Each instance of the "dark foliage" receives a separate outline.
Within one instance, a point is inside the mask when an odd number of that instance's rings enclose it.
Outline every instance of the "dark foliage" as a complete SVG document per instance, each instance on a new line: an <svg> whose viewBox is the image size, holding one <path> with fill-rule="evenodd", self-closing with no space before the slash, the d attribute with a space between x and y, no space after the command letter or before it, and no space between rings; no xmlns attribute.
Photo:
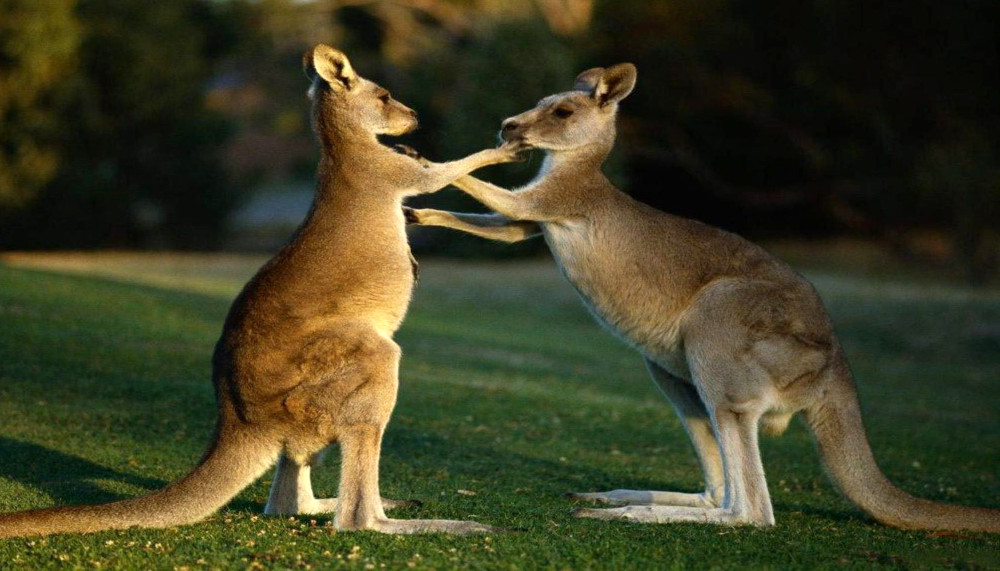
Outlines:
<svg viewBox="0 0 1000 571"><path fill-rule="evenodd" d="M20 0L7 0L14 8L0 22L6 45L25 45L32 58L5 47L0 62L8 76L32 78L18 108L0 100L0 157L8 167L0 178L0 247L130 246L211 247L223 232L223 222L245 189L292 180L307 186L316 162L298 58L310 44L323 40L348 50L358 70L387 86L421 113L422 130L404 140L437 161L454 158L492 144L499 121L530 106L545 94L568 88L576 73L588 67L632 60L639 68L639 86L623 106L618 147L607 168L609 176L633 196L660 208L760 238L857 235L880 240L912 258L961 265L971 279L987 279L1000 264L1000 239L993 223L1000 209L1000 3L975 0L946 3L928 1L644 0L557 3L545 0L512 0L508 5L452 0L339 4L330 0L204 1L79 0L71 15ZM533 251L430 230L414 236L419 249L454 255L509 255ZM535 156L522 165L486 170L482 176L508 186L526 182L540 163ZM446 191L417 202L461 210L478 208L458 192ZM18 23L30 17L47 23L30 37ZM36 71L61 67L63 75L55 84ZM63 43L37 41L59 29ZM938 246L922 249L929 235Z"/></svg>

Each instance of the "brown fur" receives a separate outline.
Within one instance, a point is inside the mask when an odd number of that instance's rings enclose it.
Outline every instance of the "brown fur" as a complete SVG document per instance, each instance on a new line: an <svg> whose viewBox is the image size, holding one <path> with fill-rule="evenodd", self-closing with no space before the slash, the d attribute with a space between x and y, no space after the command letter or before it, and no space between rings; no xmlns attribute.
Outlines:
<svg viewBox="0 0 1000 571"><path fill-rule="evenodd" d="M378 134L397 135L416 128L416 113L390 97L386 90L356 74L343 53L321 44L305 55L305 64L312 83L313 123L322 148L316 195L311 211L291 241L250 280L231 306L213 357L213 377L219 409L216 440L203 460L189 475L157 492L139 498L95 506L75 506L0 515L0 537L95 531L133 526L162 527L198 521L217 510L283 455L268 504L268 513L334 511L337 529L371 529L389 533L444 532L467 533L491 529L478 523L443 520L391 520L385 516L378 488L378 461L382 435L395 403L400 349L391 339L407 311L414 280L401 205L404 196L435 191L480 166L513 160L511 149L492 149L428 169L378 143ZM316 454L333 442L339 442L342 454L340 496L337 500L315 500L309 481L309 466Z"/></svg>
<svg viewBox="0 0 1000 571"><path fill-rule="evenodd" d="M674 405L693 441L705 472L706 490L700 494L627 490L574 495L579 498L626 506L617 508L577 510L579 516L652 522L695 521L721 523L770 525L775 522L758 447L758 429L780 434L795 412L804 410L830 474L848 497L881 522L899 527L1000 532L1000 511L938 504L909 496L884 479L873 458L862 425L853 381L821 301L811 285L771 254L734 234L658 211L634 200L611 185L600 169L614 142L617 104L633 89L636 73L631 63L595 69L580 74L573 91L546 97L533 109L504 121L501 133L508 144L544 149L547 154L538 178L514 193L466 176L455 185L498 213L483 215L458 214L427 209L410 211L407 216L417 223L454 228L489 238L514 241L543 233L561 269L598 320L643 354L655 382Z"/></svg>

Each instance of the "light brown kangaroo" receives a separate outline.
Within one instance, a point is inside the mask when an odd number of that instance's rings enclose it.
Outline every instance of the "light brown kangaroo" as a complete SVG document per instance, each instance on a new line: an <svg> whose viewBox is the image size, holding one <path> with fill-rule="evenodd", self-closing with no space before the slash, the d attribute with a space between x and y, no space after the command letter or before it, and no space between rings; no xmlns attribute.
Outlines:
<svg viewBox="0 0 1000 571"><path fill-rule="evenodd" d="M400 135L417 127L415 112L391 98L386 90L356 74L345 54L321 44L305 55L304 64L311 79L312 121L322 149L313 208L290 242L249 281L231 306L213 357L213 376L218 404L218 420L214 443L192 472L161 490L142 497L102 505L60 507L0 515L0 537L95 531L135 526L162 527L195 522L215 512L283 455L268 504L268 511L302 513L334 510L337 529L369 529L389 533L447 532L458 533L489 531L490 527L473 522L441 520L395 520L386 518L379 494L378 475L381 438L396 401L400 348L391 340L407 310L414 281L401 206L403 197L438 190L458 177L480 167L513 160L511 148L485 150L461 160L425 168L379 143L378 134ZM308 467L315 454L335 441L340 443L342 458L338 500L313 499Z"/></svg>
<svg viewBox="0 0 1000 571"><path fill-rule="evenodd" d="M579 509L577 516L647 522L693 521L733 524L773 525L774 518L758 446L758 429L781 434L795 412L804 411L831 477L851 501L883 523L903 528L954 529L1000 532L1000 510L945 505L913 497L888 482L875 463L863 426L854 382L819 296L807 281L766 251L734 234L659 211L634 200L610 184L600 169L614 143L617 105L634 87L637 72L630 63L583 71L573 90L544 98L534 109L503 121L501 135L508 145L534 147L547 151L538 178L514 193L467 176L457 180L456 185L497 213L485 215L459 214L427 209L407 210L409 220L422 224L448 227L499 240L517 241L542 232L560 268L597 320L642 353L653 379L674 406L692 440L705 473L706 491L698 494L627 490L573 494L577 498L625 506L607 509Z"/></svg>

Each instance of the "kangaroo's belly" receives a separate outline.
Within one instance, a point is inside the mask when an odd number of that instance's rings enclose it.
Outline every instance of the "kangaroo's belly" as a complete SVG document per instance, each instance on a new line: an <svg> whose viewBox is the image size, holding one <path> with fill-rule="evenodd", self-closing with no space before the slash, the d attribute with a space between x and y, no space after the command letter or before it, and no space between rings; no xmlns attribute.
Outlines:
<svg viewBox="0 0 1000 571"><path fill-rule="evenodd" d="M410 303L414 284L413 269L408 247L392 254L370 258L367 268L361 268L354 271L354 281L344 293L342 299L336 299L337 292L333 292L329 315L323 316L335 320L350 317L360 321L368 321L381 335L391 338L403 322Z"/></svg>
<svg viewBox="0 0 1000 571"><path fill-rule="evenodd" d="M649 267L633 255L634 249L613 235L604 235L589 223L581 221L546 225L545 237L563 274L576 290L595 319L617 336L674 375L684 379L691 378L684 353L680 327L682 314L677 303L661 285L656 274L665 269Z"/></svg>

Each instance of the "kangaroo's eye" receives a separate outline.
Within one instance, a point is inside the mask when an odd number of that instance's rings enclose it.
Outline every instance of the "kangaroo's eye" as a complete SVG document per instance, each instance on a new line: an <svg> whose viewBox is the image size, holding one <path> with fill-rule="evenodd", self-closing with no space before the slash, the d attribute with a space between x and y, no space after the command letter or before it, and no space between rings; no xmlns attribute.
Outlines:
<svg viewBox="0 0 1000 571"><path fill-rule="evenodd" d="M384 104L388 104L391 98L390 94L388 93L383 93L378 96L378 99Z"/></svg>
<svg viewBox="0 0 1000 571"><path fill-rule="evenodd" d="M553 114L557 117L563 119L567 118L572 115L574 111L572 109L561 107L554 109Z"/></svg>

